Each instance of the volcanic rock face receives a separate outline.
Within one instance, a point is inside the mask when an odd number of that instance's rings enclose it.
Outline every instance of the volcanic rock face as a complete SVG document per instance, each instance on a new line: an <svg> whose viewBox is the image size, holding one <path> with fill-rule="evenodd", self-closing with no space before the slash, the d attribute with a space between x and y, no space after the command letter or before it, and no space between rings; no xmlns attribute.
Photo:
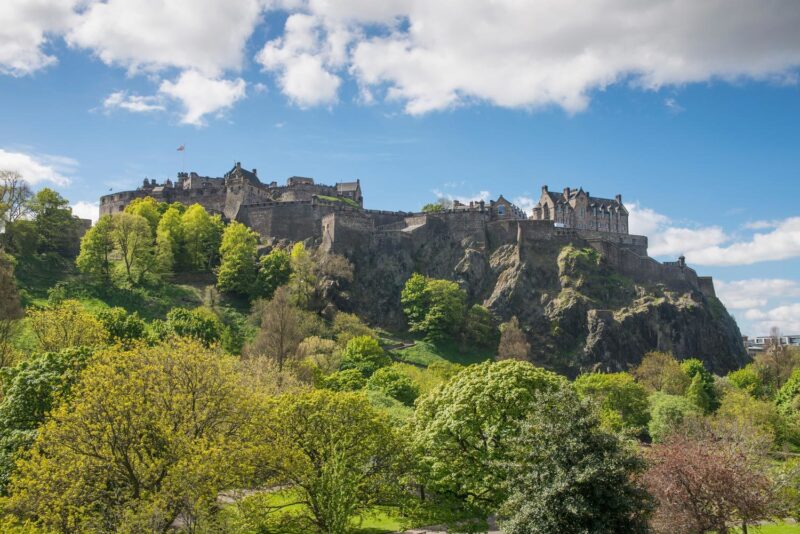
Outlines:
<svg viewBox="0 0 800 534"><path fill-rule="evenodd" d="M556 239L523 240L509 229L455 231L447 222L434 219L410 232L387 232L365 235L330 246L330 250L345 255L354 264L355 276L350 291L350 307L372 323L391 328L402 328L404 320L400 303L400 293L405 282L414 272L457 281L467 293L470 304L479 303L487 307L500 323L516 316L529 338L534 362L570 375L589 370L615 371L628 369L638 363L647 351L670 351L680 359L694 357L702 359L713 372L722 373L745 364L747 360L737 325L716 297L702 292L697 285L624 276L590 242L575 236Z"/></svg>

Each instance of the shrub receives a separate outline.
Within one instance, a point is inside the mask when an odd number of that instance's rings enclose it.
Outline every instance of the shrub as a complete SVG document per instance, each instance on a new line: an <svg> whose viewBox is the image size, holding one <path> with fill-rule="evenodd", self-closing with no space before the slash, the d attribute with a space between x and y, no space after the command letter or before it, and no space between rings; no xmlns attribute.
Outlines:
<svg viewBox="0 0 800 534"><path fill-rule="evenodd" d="M368 388L377 390L407 405L413 405L415 400L419 394L419 388L409 377L392 367L384 367L377 370L369 379L366 384Z"/></svg>

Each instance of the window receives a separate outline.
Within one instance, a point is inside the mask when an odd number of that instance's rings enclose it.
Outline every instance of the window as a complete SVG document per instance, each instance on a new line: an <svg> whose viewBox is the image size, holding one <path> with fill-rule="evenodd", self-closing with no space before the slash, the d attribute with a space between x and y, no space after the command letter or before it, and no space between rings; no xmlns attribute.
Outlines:
<svg viewBox="0 0 800 534"><path fill-rule="evenodd" d="M506 212L505 206L501 204L501 205L498 206L497 211L498 215L500 216L504 216Z"/></svg>

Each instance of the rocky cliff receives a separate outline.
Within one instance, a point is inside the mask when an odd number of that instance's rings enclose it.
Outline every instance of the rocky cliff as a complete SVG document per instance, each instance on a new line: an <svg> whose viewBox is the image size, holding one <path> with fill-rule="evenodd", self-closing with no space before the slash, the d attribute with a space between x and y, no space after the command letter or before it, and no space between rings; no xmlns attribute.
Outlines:
<svg viewBox="0 0 800 534"><path fill-rule="evenodd" d="M404 327L399 293L412 272L458 281L472 302L485 305L500 322L517 316L532 345L532 361L567 374L593 369L608 371L625 370L638 363L646 352L654 350L672 351L678 358L699 357L715 372L722 373L743 365L747 360L737 325L717 298L693 284L672 280L656 280L625 275L597 250L597 244L576 236L523 240L512 225L464 227L455 222L433 218L423 224L396 231L346 234L346 228L337 228L337 242L326 244L329 250L346 255L354 265L355 277L349 292L349 301L344 304L374 323L391 328Z"/></svg>

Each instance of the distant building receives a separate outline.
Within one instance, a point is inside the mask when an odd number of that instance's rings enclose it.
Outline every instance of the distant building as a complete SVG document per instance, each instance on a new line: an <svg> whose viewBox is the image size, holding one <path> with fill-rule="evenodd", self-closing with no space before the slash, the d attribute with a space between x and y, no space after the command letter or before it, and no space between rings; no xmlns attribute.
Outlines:
<svg viewBox="0 0 800 534"><path fill-rule="evenodd" d="M761 352L773 344L777 340L774 336L765 335L767 336L758 336L751 338L747 336L743 336L743 342L748 353L752 356ZM778 345L796 347L800 346L800 334L796 335L782 335L777 338Z"/></svg>
<svg viewBox="0 0 800 534"><path fill-rule="evenodd" d="M621 234L628 234L628 212L622 203L622 195L616 195L614 199L609 199L591 196L581 188L577 189L564 188L562 192L551 192L546 185L542 187L541 197L538 203L533 209L533 220L551 220L558 227L597 231Z"/></svg>

